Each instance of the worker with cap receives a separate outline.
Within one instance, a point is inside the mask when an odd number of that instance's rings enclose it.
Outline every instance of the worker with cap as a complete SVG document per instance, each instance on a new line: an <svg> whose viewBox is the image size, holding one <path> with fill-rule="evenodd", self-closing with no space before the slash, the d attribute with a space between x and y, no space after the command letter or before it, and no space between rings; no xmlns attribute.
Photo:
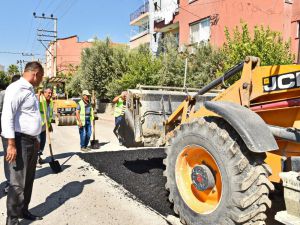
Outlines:
<svg viewBox="0 0 300 225"><path fill-rule="evenodd" d="M88 90L84 90L82 93L82 98L79 102L77 106L76 113L77 123L79 127L80 140L80 144L81 150L82 151L86 152L91 150L88 146L90 139L92 131L92 122L94 119L94 113L93 108L90 101L90 96L91 96Z"/></svg>
<svg viewBox="0 0 300 225"><path fill-rule="evenodd" d="M40 148L38 154L38 162L40 165L44 163L44 161L42 157L44 149L46 142L46 128L50 132L54 131L53 130L51 123L52 123L53 113L53 106L54 106L52 98L52 90L50 87L46 87L43 91L41 96L39 96L39 100L40 102L39 106L42 122L42 131L39 136L40 146ZM47 123L46 123L44 114L46 114L46 117Z"/></svg>

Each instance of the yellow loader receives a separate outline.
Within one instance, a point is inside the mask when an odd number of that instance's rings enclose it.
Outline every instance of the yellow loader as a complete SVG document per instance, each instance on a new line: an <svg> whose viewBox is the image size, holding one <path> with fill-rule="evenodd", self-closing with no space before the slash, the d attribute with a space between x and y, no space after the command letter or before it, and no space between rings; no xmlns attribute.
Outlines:
<svg viewBox="0 0 300 225"><path fill-rule="evenodd" d="M293 225L300 224L300 65L260 66L260 59L255 57L247 57L244 61L238 64L221 77L199 90L197 94L186 98L164 123L166 150L167 157L164 161L166 168L164 174L167 179L166 187L169 191L169 199L174 205L174 210L179 216L182 223L189 225L264 225L267 218L266 213L273 204L268 194L273 191L275 186L283 187L286 210L276 213L276 219L282 223ZM231 86L210 101L206 101L199 109L195 110L196 97L204 94L240 72L241 78Z"/></svg>

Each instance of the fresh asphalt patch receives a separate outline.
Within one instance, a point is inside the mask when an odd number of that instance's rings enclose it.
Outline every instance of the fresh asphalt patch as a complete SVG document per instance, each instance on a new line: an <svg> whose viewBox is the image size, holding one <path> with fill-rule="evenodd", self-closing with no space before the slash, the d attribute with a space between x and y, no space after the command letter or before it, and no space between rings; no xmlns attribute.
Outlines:
<svg viewBox="0 0 300 225"><path fill-rule="evenodd" d="M112 179L123 186L127 190L134 195L130 197L137 199L146 205L148 205L156 211L165 216L174 215L171 203L168 200L168 193L165 188L166 178L162 175L165 168L163 164L163 160L166 156L162 148L156 149L143 149L127 151L89 153L88 154L80 153L79 156L85 161L89 163L101 173L105 174Z"/></svg>
<svg viewBox="0 0 300 225"><path fill-rule="evenodd" d="M145 205L149 206L164 216L175 215L173 211L171 203L168 200L168 193L165 188L166 178L162 175L165 168L163 164L163 160L166 156L163 149L142 149L127 151L91 153L86 154L82 153L78 154L83 160L89 163L101 173L105 174L112 179L123 186L128 191L134 195L132 196L128 196L136 200L136 198ZM280 225L280 223L274 220L276 212L284 210L284 200L281 191L277 191L271 194L270 197L273 203L271 208L267 213L267 218L266 225Z"/></svg>

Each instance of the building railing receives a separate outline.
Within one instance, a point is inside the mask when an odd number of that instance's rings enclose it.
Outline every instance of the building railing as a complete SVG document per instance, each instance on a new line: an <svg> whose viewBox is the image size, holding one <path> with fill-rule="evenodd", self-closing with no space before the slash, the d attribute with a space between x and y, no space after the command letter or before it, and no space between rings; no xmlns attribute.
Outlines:
<svg viewBox="0 0 300 225"><path fill-rule="evenodd" d="M139 38L148 34L149 34L149 29L145 30L141 32L134 34L131 35L130 40L131 41L133 41Z"/></svg>
<svg viewBox="0 0 300 225"><path fill-rule="evenodd" d="M149 1L146 1L143 5L139 7L136 11L130 14L130 22L131 22L136 19L140 16L148 12L149 12Z"/></svg>

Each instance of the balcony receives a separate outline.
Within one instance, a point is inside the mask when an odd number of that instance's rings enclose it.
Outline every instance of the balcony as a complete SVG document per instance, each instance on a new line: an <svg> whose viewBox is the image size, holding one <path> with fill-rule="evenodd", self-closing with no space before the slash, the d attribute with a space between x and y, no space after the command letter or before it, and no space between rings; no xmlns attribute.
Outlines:
<svg viewBox="0 0 300 225"><path fill-rule="evenodd" d="M147 0L143 5L139 7L136 11L130 14L130 25L138 25L138 21L146 17L149 13L149 3Z"/></svg>
<svg viewBox="0 0 300 225"><path fill-rule="evenodd" d="M148 34L149 34L149 29L133 34L131 34L130 41L133 41L142 37Z"/></svg>

